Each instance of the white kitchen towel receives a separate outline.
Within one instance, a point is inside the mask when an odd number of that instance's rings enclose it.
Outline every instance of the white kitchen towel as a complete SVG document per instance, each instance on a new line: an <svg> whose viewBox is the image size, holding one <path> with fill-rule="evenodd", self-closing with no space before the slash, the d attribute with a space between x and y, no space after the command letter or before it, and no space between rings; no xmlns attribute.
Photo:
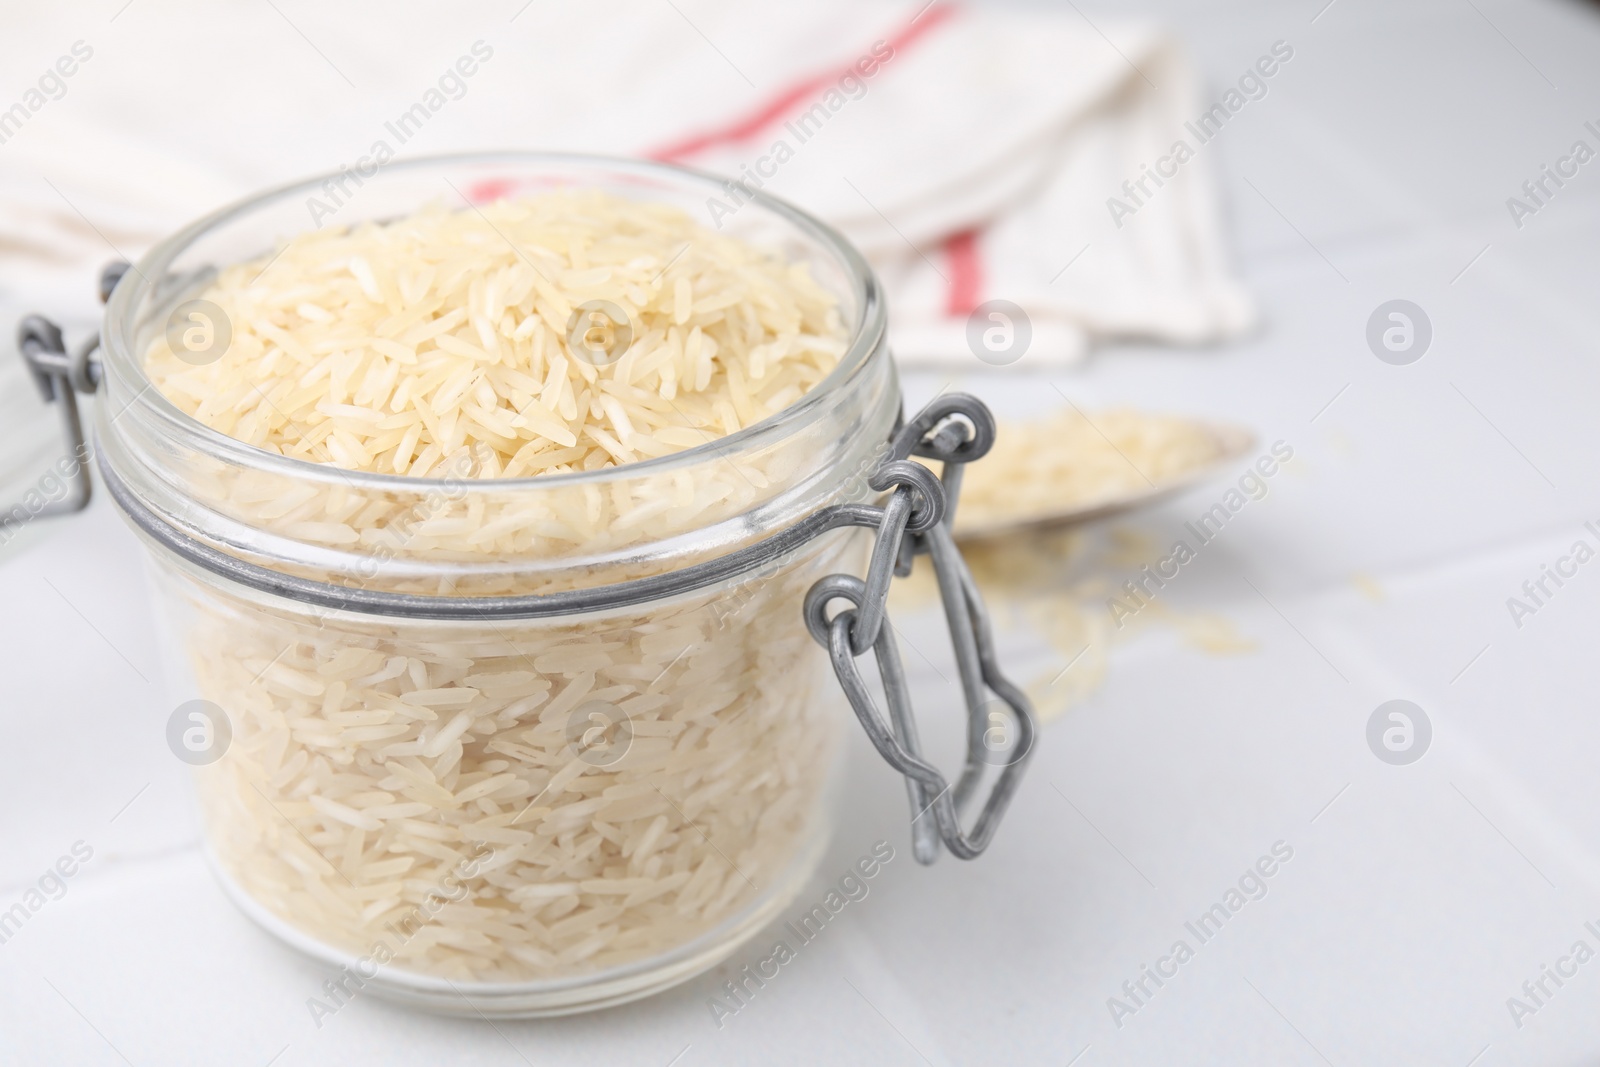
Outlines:
<svg viewBox="0 0 1600 1067"><path fill-rule="evenodd" d="M1094 338L1147 337L1178 343L1206 343L1238 333L1252 320L1251 304L1225 266L1213 188L1203 158L1167 163L1171 178L1149 177L1150 165L1196 139L1182 127L1196 112L1193 78L1172 40L1145 26L1107 26L1105 37L1075 13L962 9L934 5L814 75L728 123L665 149L660 155L763 185L831 221L866 252L890 289L896 349L903 361L972 365L975 345L986 362L1074 360ZM1028 350L983 348L982 335L992 326L1020 328L982 313L969 329L970 314L992 301L1009 301L1027 314L1033 335Z"/></svg>
<svg viewBox="0 0 1600 1067"><path fill-rule="evenodd" d="M983 363L1058 364L1078 358L1095 341L1128 337L1201 344L1229 337L1250 324L1251 304L1227 268L1206 152L1183 125L1197 113L1194 79L1174 41L1150 24L1094 24L1074 11L1017 11L931 3L919 8L844 0L754 5L745 0L600 0L592 4L512 7L498 18L469 25L416 2L319 9L286 3L253 10L198 4L136 6L91 33L53 13L40 13L5 50L9 66L44 71L81 36L92 54L56 94L19 100L30 112L1 145L0 284L14 291L69 276L87 297L96 264L115 254L135 255L163 234L228 200L283 181L352 164L388 134L388 121L421 100L431 109L427 125L394 152L399 158L469 148L541 148L652 156L727 175L794 201L837 226L866 252L889 290L893 343L901 361L982 369ZM1150 172L1180 139L1198 150L1163 178ZM455 59L481 42L476 74L443 82ZM1006 330L1032 333L1025 352Z"/></svg>

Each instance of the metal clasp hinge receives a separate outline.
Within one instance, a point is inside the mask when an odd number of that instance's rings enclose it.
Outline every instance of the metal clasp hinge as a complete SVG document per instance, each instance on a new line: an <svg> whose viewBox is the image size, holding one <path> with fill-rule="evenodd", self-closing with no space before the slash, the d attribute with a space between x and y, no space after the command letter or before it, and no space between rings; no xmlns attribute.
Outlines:
<svg viewBox="0 0 1600 1067"><path fill-rule="evenodd" d="M867 480L872 489L891 491L883 506L866 579L838 573L816 581L805 598L804 616L811 634L828 652L837 678L868 737L888 764L906 777L911 810L913 855L921 864L933 863L942 845L960 859L974 859L988 846L1019 784L1038 732L1029 700L1001 671L995 654L990 617L950 531L963 465L981 458L994 443L995 423L985 404L968 394L947 394L937 398L893 436L888 455ZM908 688L886 602L892 576L909 574L916 554L931 557L954 649L967 713L967 761L953 786L922 754ZM879 711L855 661L870 650L876 659L888 708L887 718ZM960 818L988 770L999 770L971 830L963 830ZM941 462L941 475L908 459L913 455ZM828 617L829 604L839 598L851 605ZM996 700L1004 708L1003 723L994 722ZM996 731L1004 743L990 744Z"/></svg>
<svg viewBox="0 0 1600 1067"><path fill-rule="evenodd" d="M36 509L27 510L27 520L20 520L14 512L0 512L0 530L37 518L76 513L87 507L93 492L88 460L90 451L76 394L93 395L100 383L100 363L92 357L99 345L98 333L87 339L75 352L69 353L60 326L42 315L28 315L19 322L17 336L18 349L45 402L59 404L67 455L74 460L68 494L60 500L48 501ZM103 269L99 281L100 300L104 303L130 265L117 260Z"/></svg>

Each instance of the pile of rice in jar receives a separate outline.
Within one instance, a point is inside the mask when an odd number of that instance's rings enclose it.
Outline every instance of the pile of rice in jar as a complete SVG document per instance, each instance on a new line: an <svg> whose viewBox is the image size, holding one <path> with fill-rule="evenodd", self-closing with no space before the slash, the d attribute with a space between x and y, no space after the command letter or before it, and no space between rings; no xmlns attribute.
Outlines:
<svg viewBox="0 0 1600 1067"><path fill-rule="evenodd" d="M615 967L664 953L748 911L806 849L834 759L837 709L813 698L822 659L804 630L799 604L809 583L859 557L858 540L817 543L737 593L714 589L584 619L433 621L322 611L189 581L181 651L201 697L225 710L233 734L223 758L198 772L209 843L224 876L263 909L321 944L414 973L465 981L539 981ZM444 596L537 593L649 573L615 562L600 576L578 566L520 579L497 562L579 557L741 515L775 483L804 477L804 457L787 452L710 463L705 473L571 486L537 501L461 491L484 480L560 477L624 466L712 442L768 418L811 390L838 364L848 341L837 302L802 266L696 224L677 209L593 191L564 191L302 235L258 260L224 267L197 296L222 310L230 337L225 354L208 361L172 348L172 330L149 345L144 369L168 401L206 426L256 448L324 467L331 476L294 483L220 463L196 475L207 507L338 559L371 558L367 587ZM344 483L342 471L437 479L423 502ZM348 582L310 567L304 577Z"/></svg>

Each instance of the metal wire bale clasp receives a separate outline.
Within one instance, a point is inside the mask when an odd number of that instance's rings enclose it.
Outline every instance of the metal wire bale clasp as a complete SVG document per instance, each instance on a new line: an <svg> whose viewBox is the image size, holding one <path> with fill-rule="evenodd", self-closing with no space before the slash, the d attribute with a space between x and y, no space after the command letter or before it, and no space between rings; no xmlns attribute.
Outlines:
<svg viewBox="0 0 1600 1067"><path fill-rule="evenodd" d="M44 401L59 404L66 454L73 462L68 496L31 510L28 519L70 514L83 510L90 502L93 484L89 471L90 448L84 430L76 394L92 395L100 386L100 364L93 358L100 339L95 334L70 353L59 325L40 315L28 315L17 325L17 348ZM119 260L103 269L99 284L101 302L106 302L119 279L130 267ZM0 515L0 536L18 523L16 509Z"/></svg>
<svg viewBox="0 0 1600 1067"><path fill-rule="evenodd" d="M968 394L947 394L936 399L894 435L888 455L867 479L871 488L886 492L866 579L835 573L816 582L805 597L804 616L811 635L828 651L836 676L870 740L889 765L906 777L912 815L913 854L920 863L931 864L938 857L940 842L960 859L973 859L986 849L1018 785L1037 733L1030 702L1001 672L995 656L990 618L950 531L963 465L982 457L994 443L995 423L985 404ZM897 641L887 618L887 596L892 577L909 575L915 554L931 556L955 652L967 713L967 760L953 788L941 772L923 758ZM856 662L870 650L876 658L888 708L887 718L880 713ZM967 808L987 769L998 766L999 772L971 830L963 831L959 813ZM996 725L991 691L1010 716L1008 724ZM943 463L941 475L908 459L914 455ZM989 744L995 733L1006 734L1008 725L1014 740L1003 747ZM830 603L841 598L850 604L829 618Z"/></svg>

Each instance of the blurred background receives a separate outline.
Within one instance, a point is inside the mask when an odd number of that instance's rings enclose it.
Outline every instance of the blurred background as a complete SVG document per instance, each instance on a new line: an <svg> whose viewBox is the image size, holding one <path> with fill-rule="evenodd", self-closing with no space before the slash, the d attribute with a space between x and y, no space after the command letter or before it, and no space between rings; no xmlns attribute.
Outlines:
<svg viewBox="0 0 1600 1067"><path fill-rule="evenodd" d="M864 250L885 282L908 408L949 387L976 392L1020 441L988 492L1007 521L1110 510L1104 517L967 541L1011 666L1048 723L1029 777L994 847L976 864L892 865L866 900L758 1002L719 1029L705 1010L719 972L641 1004L579 1019L494 1025L413 1015L368 997L318 1026L303 1007L326 975L267 939L224 900L204 868L186 775L160 734L167 712L136 541L103 498L73 517L14 522L0 546L0 907L81 840L95 853L66 893L0 949L0 1061L22 1063L672 1063L811 1062L1137 1064L1581 1064L1600 1058L1600 962L1543 977L1582 942L1600 954L1600 728L1593 710L1600 572L1580 565L1598 548L1596 250L1600 227L1600 10L1573 0L1142 0L1136 3L727 3L716 0L448 5L110 0L6 11L0 72L0 510L43 492L62 448L57 410L43 403L11 336L22 314L47 313L77 344L98 328L97 273L233 199L313 174L343 172L306 211L321 226L388 160L470 150L553 150L658 158L754 183L823 217ZM856 737L843 827L822 871L842 869L876 840L905 841L903 786ZM895 594L919 707L951 701L937 607L916 581ZM1282 859L1275 877L1163 985L1140 977L1264 855ZM1182 539L1199 549L1153 596L1126 589ZM924 728L952 761L960 724L932 715ZM1189 524L1221 502L1227 526L1197 544ZM1173 443L1202 430L1216 447L1167 462ZM1384 735L1397 707L1411 726L1403 745Z"/></svg>

